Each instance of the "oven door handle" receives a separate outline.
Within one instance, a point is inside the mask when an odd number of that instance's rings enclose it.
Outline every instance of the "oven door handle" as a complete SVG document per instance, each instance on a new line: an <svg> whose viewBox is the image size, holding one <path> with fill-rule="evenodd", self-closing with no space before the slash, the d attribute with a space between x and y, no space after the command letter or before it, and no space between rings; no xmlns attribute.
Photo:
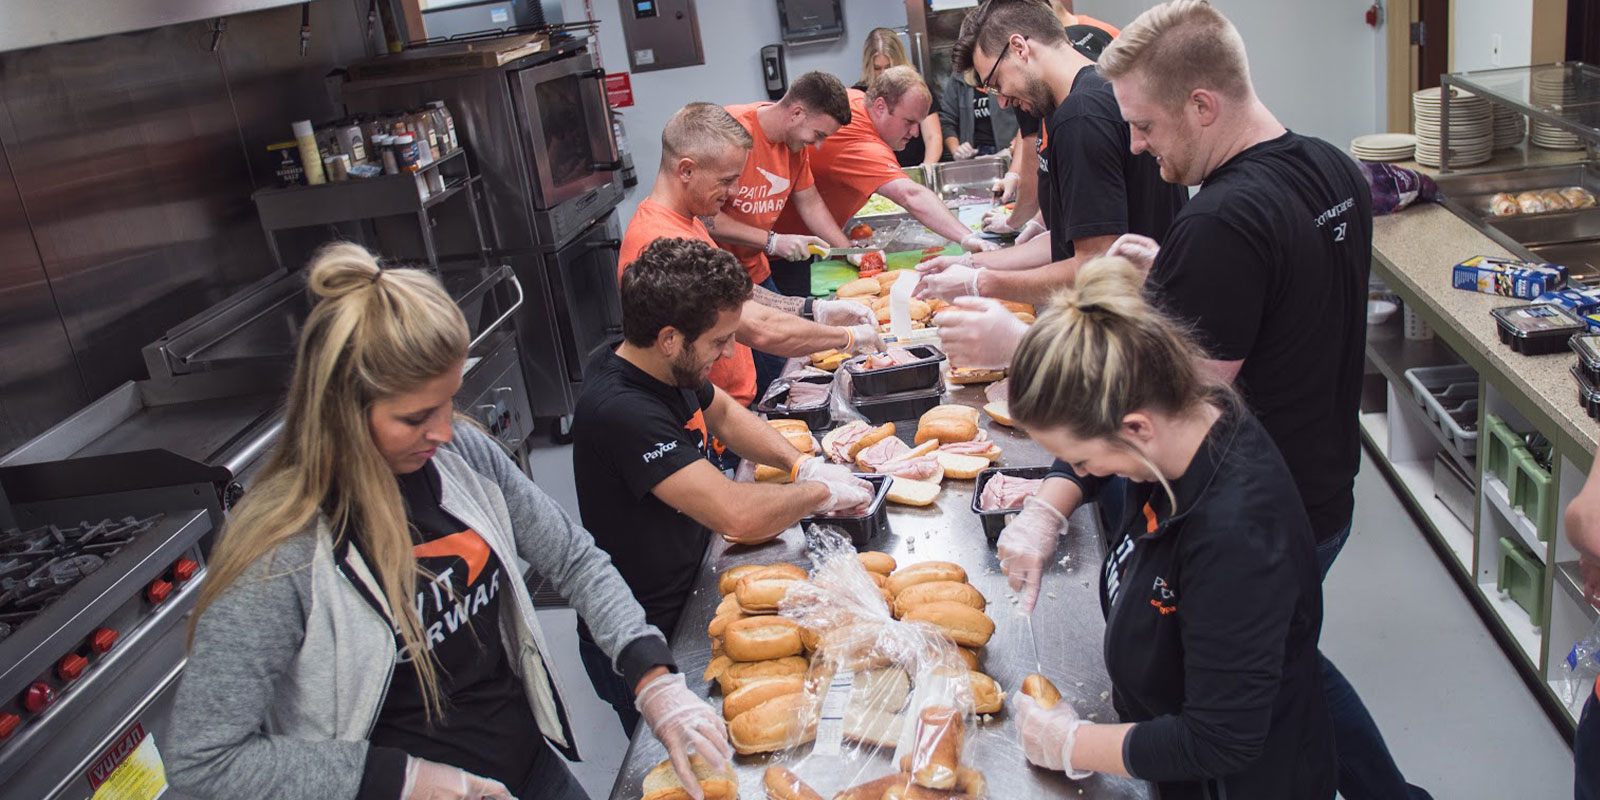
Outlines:
<svg viewBox="0 0 1600 800"><path fill-rule="evenodd" d="M599 78L603 79L607 74L603 68L597 68L592 69L575 73L576 77L584 79L591 78Z"/></svg>
<svg viewBox="0 0 1600 800"><path fill-rule="evenodd" d="M606 239L598 239L589 243L587 249L590 251L606 249L621 252L622 240L614 238L608 238Z"/></svg>
<svg viewBox="0 0 1600 800"><path fill-rule="evenodd" d="M623 160L615 160L611 161L602 161L592 162L590 165L591 170L597 172L612 172L621 170L625 166Z"/></svg>
<svg viewBox="0 0 1600 800"><path fill-rule="evenodd" d="M505 278L516 289L516 300L496 320L486 327L475 337L469 343L469 351L475 348L487 337L501 326L517 312L523 304L525 297L524 292L517 277L513 273Z"/></svg>

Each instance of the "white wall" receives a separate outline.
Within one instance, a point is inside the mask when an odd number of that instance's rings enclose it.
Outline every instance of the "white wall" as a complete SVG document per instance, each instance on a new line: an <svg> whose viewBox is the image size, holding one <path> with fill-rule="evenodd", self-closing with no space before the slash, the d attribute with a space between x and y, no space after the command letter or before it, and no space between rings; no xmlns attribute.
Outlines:
<svg viewBox="0 0 1600 800"><path fill-rule="evenodd" d="M1451 57L1453 71L1462 71L1530 65L1532 56L1531 51L1533 0L1456 0L1452 25ZM1499 64L1494 63L1492 53L1492 37L1500 35L1501 44Z"/></svg>
<svg viewBox="0 0 1600 800"><path fill-rule="evenodd" d="M639 180L619 208L624 225L630 219L638 202L648 195L655 178L660 154L660 132L671 115L689 101L708 101L723 105L767 100L759 62L760 48L781 41L776 0L695 0L706 64L696 66L632 74L631 78L635 106L621 110ZM867 32L876 27L898 28L907 25L903 0L848 0L842 4L845 12L845 36L833 42L786 46L787 74L792 79L812 69L832 72L849 86L859 77L861 47ZM629 71L625 42L618 19L621 12L618 0L591 0L595 18L600 19L599 37L605 69L609 72ZM567 21L585 19L584 0L562 0Z"/></svg>
<svg viewBox="0 0 1600 800"><path fill-rule="evenodd" d="M1372 0L1212 0L1240 30L1248 52L1253 82L1260 97L1286 126L1299 133L1320 137L1344 149L1354 137L1385 129L1376 65L1382 57L1383 29L1368 27L1363 17ZM1150 0L1076 0L1075 10L1123 27L1145 9L1156 4ZM1477 0L1487 5L1505 0Z"/></svg>

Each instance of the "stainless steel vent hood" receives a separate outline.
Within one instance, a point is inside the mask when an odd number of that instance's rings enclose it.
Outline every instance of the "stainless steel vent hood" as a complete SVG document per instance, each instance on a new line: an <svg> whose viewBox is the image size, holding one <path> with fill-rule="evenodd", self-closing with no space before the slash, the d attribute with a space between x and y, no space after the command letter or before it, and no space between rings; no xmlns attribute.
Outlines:
<svg viewBox="0 0 1600 800"><path fill-rule="evenodd" d="M0 15L5 21L0 26L0 51L10 51L153 28L298 4L295 0L119 0L113 3L102 0L0 0Z"/></svg>

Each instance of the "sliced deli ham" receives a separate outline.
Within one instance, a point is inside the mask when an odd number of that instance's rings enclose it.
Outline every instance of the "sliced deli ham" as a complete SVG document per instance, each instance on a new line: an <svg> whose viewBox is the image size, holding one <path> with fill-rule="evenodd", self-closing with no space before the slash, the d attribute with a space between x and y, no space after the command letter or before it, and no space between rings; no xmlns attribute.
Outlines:
<svg viewBox="0 0 1600 800"><path fill-rule="evenodd" d="M1020 507L1027 498L1037 493L1042 485L1043 479L1031 479L1019 478L1001 473L993 476L987 482L980 497L979 507L986 511L1007 510Z"/></svg>
<svg viewBox="0 0 1600 800"><path fill-rule="evenodd" d="M935 456L929 455L910 458L898 458L880 465L876 468L876 472L898 478L912 480L932 480L943 475L943 470Z"/></svg>
<svg viewBox="0 0 1600 800"><path fill-rule="evenodd" d="M976 438L972 441L941 444L938 449L943 452L966 455L986 456L994 446L992 442L988 441L984 431L980 431L981 438Z"/></svg>
<svg viewBox="0 0 1600 800"><path fill-rule="evenodd" d="M861 450L857 455L856 461L862 468L877 472L881 466L909 452L912 449L897 437L890 436Z"/></svg>

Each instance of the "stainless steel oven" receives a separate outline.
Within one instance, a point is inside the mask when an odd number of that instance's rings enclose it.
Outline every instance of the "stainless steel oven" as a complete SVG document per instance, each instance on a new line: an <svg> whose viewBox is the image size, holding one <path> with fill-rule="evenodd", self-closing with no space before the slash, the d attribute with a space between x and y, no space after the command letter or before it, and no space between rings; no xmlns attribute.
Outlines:
<svg viewBox="0 0 1600 800"><path fill-rule="evenodd" d="M621 316L616 284L617 249L621 238L614 212L623 195L621 164L604 93L603 78L583 38L557 37L548 50L494 67L346 83L342 95L351 112L413 107L435 99L448 103L476 172L482 174L494 260L511 265L528 297L516 319L517 345L524 369L532 414L547 420L571 415L587 357L620 331ZM494 48L491 40L473 43L473 47Z"/></svg>

